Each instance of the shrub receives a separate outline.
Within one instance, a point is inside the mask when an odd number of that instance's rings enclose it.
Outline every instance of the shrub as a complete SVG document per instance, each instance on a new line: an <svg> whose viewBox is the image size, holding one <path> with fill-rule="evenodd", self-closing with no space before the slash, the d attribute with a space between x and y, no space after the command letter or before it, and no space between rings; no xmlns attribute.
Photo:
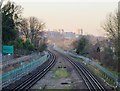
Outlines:
<svg viewBox="0 0 120 91"><path fill-rule="evenodd" d="M42 43L38 49L40 52L44 51L47 47L47 46L44 42L43 45Z"/></svg>
<svg viewBox="0 0 120 91"><path fill-rule="evenodd" d="M19 38L15 40L14 43L15 48L23 48L24 41L22 40L24 39Z"/></svg>
<svg viewBox="0 0 120 91"><path fill-rule="evenodd" d="M24 49L30 50L31 51L35 49L33 44L29 42L31 41L29 40L28 38L24 44Z"/></svg>

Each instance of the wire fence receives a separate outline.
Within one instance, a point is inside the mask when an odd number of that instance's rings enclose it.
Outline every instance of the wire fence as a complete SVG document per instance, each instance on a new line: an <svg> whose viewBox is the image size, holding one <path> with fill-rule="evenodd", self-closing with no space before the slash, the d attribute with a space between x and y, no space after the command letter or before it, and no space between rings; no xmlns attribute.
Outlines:
<svg viewBox="0 0 120 91"><path fill-rule="evenodd" d="M119 85L120 85L118 81L118 77L119 79L118 75L114 74L113 73L109 71L105 68L102 66L98 64L92 60L83 56L81 56L76 54L70 53L72 52L67 52L63 50L62 49L57 47L58 46L54 46L54 49L65 54L69 54L69 55L74 57L83 59L85 64L89 64L93 66L95 66L100 70L106 74L108 76L113 79L116 84L116 85L120 87Z"/></svg>
<svg viewBox="0 0 120 91"><path fill-rule="evenodd" d="M118 75L114 74L106 69L106 68L103 67L92 60L88 58L78 55L72 54L74 53L69 53L70 56L71 54L71 56L83 59L86 64L90 63L88 64L95 66L100 70L110 77L111 78L117 83L118 77Z"/></svg>
<svg viewBox="0 0 120 91"><path fill-rule="evenodd" d="M15 69L6 73L0 75L0 81L2 81L2 84L0 84L2 87L5 87L12 83L13 83L17 80L18 80L29 73L34 70L39 66L43 64L44 62L48 60L50 56L49 55L47 52L46 55L45 55L40 58L36 60L34 59L29 63L27 65L23 65L18 68Z"/></svg>
<svg viewBox="0 0 120 91"><path fill-rule="evenodd" d="M2 57L2 61L10 60L13 59L14 56L12 55L3 55Z"/></svg>
<svg viewBox="0 0 120 91"><path fill-rule="evenodd" d="M2 63L3 67L8 66L6 65L10 65L21 62L25 60L36 58L38 55L39 57L43 55L40 53L35 53L30 55L29 55L17 58L9 60L3 60L3 56L2 59ZM9 55L8 54L8 56L9 56Z"/></svg>

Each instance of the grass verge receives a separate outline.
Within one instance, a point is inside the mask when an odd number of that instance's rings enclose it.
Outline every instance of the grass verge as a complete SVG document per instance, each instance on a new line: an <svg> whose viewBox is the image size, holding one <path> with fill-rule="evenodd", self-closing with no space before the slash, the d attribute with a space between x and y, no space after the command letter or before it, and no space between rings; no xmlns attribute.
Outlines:
<svg viewBox="0 0 120 91"><path fill-rule="evenodd" d="M87 69L88 67L90 71L99 78L104 81L109 85L110 85L110 86L115 88L115 83L113 79L108 76L103 72L100 70L95 66L89 64L85 65L87 66ZM74 58L76 61L83 62L83 60L78 58Z"/></svg>
<svg viewBox="0 0 120 91"><path fill-rule="evenodd" d="M55 73L55 77L58 78L65 78L69 76L70 75L68 71L67 70L63 68L60 68L56 70Z"/></svg>

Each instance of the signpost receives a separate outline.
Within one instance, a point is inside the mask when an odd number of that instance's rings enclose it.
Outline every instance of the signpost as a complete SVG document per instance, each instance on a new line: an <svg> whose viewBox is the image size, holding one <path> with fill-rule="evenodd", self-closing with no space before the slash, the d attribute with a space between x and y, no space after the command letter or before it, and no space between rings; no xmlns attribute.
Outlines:
<svg viewBox="0 0 120 91"><path fill-rule="evenodd" d="M5 53L12 54L14 53L14 49L13 46L3 46L2 51L3 49L3 53L4 53L7 54Z"/></svg>

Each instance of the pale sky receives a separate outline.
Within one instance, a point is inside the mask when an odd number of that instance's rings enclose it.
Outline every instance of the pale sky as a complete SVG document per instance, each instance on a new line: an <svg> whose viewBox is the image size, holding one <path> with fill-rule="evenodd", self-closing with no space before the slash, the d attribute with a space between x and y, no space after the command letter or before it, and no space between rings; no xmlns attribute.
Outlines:
<svg viewBox="0 0 120 91"><path fill-rule="evenodd" d="M77 31L77 29L81 29L82 28L84 32L84 34L92 34L98 36L104 35L105 32L101 29L101 25L105 20L107 16L110 12L115 12L116 9L117 11L117 4L118 6L117 0L102 0L104 1L98 0L98 2L97 2L93 0L89 1L85 0L85 1L78 2L78 0L72 0L68 1L66 0L62 1L58 0L58 2L54 1L56 0L50 0L53 2L51 2L47 0L43 1L44 0L23 0L25 1L19 0L11 0L17 3L16 4L20 5L24 8L23 12L23 16L25 17L34 16L38 18L46 23L46 28L49 29L63 29L66 31L78 32Z"/></svg>

